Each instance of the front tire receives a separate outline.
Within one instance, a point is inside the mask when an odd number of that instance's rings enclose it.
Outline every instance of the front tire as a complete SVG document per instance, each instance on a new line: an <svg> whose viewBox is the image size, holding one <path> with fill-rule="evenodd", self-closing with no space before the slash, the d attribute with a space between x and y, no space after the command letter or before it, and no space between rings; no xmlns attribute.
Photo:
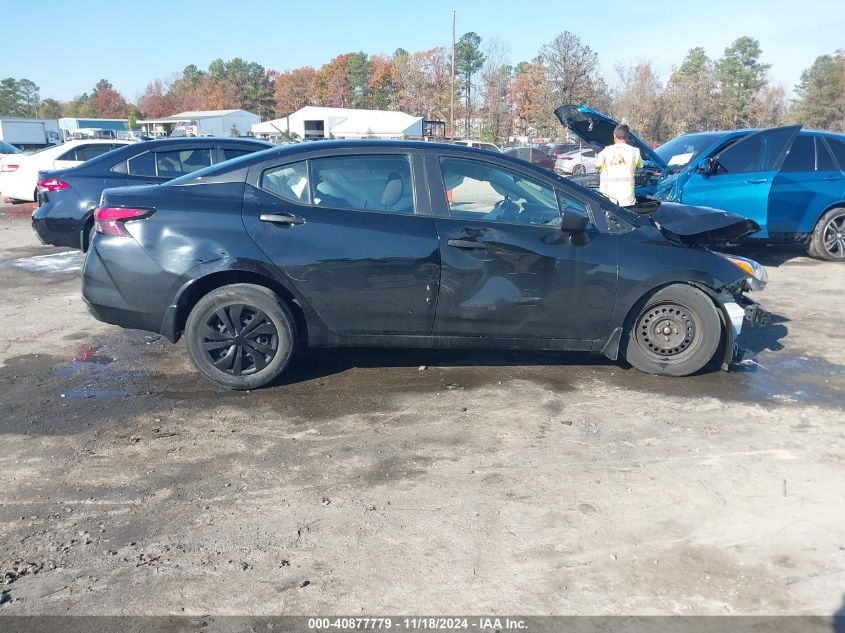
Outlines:
<svg viewBox="0 0 845 633"><path fill-rule="evenodd" d="M643 372L659 375L674 376L686 376L701 370L711 361L719 345L722 333L721 324L716 307L711 299L701 291L691 286L676 284L661 289L645 301L629 328L625 358L633 366Z"/></svg>
<svg viewBox="0 0 845 633"><path fill-rule="evenodd" d="M580 164L574 166L572 171L573 175L582 175L586 173L586 170L584 166Z"/></svg>
<svg viewBox="0 0 845 633"><path fill-rule="evenodd" d="M829 210L819 219L813 232L808 247L808 253L811 257L827 261L845 261L845 208L840 207Z"/></svg>
<svg viewBox="0 0 845 633"><path fill-rule="evenodd" d="M236 390L255 389L266 385L278 377L288 365L293 354L296 337L294 318L283 299L267 288L250 284L232 284L212 291L197 302L186 321L186 342L190 359L199 371L213 382L223 387Z"/></svg>

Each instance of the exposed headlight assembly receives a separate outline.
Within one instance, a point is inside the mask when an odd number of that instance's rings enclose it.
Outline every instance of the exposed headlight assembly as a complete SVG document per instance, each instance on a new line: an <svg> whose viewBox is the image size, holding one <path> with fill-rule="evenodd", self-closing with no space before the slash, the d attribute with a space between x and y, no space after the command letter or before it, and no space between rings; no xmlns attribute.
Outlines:
<svg viewBox="0 0 845 633"><path fill-rule="evenodd" d="M768 276L764 267L757 262L751 259L731 254L721 253L716 253L726 259L746 273L746 289L751 291L762 290L766 285L768 281Z"/></svg>

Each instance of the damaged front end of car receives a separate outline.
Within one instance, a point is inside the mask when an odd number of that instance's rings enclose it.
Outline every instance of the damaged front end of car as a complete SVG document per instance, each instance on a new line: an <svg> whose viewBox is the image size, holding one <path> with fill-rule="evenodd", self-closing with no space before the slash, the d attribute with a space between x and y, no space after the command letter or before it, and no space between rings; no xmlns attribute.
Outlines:
<svg viewBox="0 0 845 633"><path fill-rule="evenodd" d="M641 196L635 205L627 209L649 220L669 241L689 247L704 249L732 264L743 275L720 288L699 288L709 294L720 311L726 337L726 342L720 366L726 371L739 354L736 341L746 323L753 326L762 326L768 322L771 315L756 302L748 297L746 293L764 289L768 281L768 275L764 267L752 259L718 250L759 230L759 225L752 220L721 210L669 202Z"/></svg>

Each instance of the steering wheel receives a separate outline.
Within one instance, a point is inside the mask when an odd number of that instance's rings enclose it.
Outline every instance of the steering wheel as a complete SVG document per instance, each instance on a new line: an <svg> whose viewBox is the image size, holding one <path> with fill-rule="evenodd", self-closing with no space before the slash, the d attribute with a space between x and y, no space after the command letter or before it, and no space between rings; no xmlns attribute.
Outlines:
<svg viewBox="0 0 845 633"><path fill-rule="evenodd" d="M491 211L484 215L484 219L495 220L516 220L520 212L520 207L506 196L506 197L496 203Z"/></svg>

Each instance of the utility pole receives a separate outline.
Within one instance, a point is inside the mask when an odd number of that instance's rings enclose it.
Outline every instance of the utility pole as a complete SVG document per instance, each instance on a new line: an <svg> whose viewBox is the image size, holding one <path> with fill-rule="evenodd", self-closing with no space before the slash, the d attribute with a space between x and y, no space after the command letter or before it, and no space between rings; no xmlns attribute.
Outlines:
<svg viewBox="0 0 845 633"><path fill-rule="evenodd" d="M450 140L454 141L455 96L455 34L456 12L453 8L452 37L452 49L451 72L451 101L450 124Z"/></svg>

